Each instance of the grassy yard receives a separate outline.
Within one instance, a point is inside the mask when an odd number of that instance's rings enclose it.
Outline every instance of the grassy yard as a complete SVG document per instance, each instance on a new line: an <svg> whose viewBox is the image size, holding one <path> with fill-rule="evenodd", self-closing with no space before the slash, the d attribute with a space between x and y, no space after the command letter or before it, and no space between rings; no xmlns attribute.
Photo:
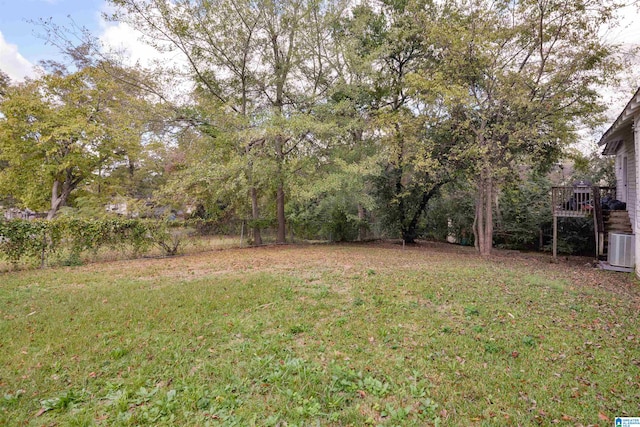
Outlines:
<svg viewBox="0 0 640 427"><path fill-rule="evenodd" d="M0 425L68 426L185 425L357 426L490 425L613 425L614 416L640 416L640 288L629 275L594 270L580 262L552 264L547 257L500 253L487 262L465 248L431 244L406 249L391 244L269 247L254 249L231 249L175 258L109 262L77 267L0 274Z"/></svg>

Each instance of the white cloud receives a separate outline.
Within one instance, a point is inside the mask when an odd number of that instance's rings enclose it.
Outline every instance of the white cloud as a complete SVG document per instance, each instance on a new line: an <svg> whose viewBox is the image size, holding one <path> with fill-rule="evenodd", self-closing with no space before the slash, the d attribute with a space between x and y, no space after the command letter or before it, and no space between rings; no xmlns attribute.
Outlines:
<svg viewBox="0 0 640 427"><path fill-rule="evenodd" d="M114 50L122 53L126 62L130 65L138 63L144 66L149 66L155 61L159 60L163 55L154 48L141 40L141 34L126 23L119 22L112 24L104 24L99 38L103 45L110 50Z"/></svg>
<svg viewBox="0 0 640 427"><path fill-rule="evenodd" d="M36 74L33 65L19 53L17 45L9 43L6 41L2 33L0 31L0 69L8 75L13 80L22 81L27 77L32 77Z"/></svg>
<svg viewBox="0 0 640 427"><path fill-rule="evenodd" d="M103 11L107 16L114 12L114 7L106 3L101 8L99 20L100 26L100 32L99 39L104 46L109 50L113 50L121 52L124 56L125 62L129 65L133 65L137 63L145 67L151 67L156 62L160 61L166 66L185 64L178 54L162 52L145 42L143 34L128 24L123 22L112 22L106 21L102 15Z"/></svg>
<svg viewBox="0 0 640 427"><path fill-rule="evenodd" d="M105 20L103 16L99 16L100 32L98 38L107 52L118 52L125 65L133 66L138 64L145 68L155 69L159 66L163 68L172 68L176 70L184 70L189 68L185 59L178 51L166 52L161 52L146 42L143 34L125 22L110 22ZM189 93L193 86L187 78L176 76L165 88L166 95L175 100ZM102 9L107 15L113 12L112 7L105 4Z"/></svg>

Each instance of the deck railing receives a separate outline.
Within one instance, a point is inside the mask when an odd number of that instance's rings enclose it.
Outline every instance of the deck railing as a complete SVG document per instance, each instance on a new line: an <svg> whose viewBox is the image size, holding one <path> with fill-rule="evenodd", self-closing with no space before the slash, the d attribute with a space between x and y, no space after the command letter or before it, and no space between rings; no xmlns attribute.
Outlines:
<svg viewBox="0 0 640 427"><path fill-rule="evenodd" d="M592 215L595 209L600 207L601 200L607 197L612 200L616 198L616 191L615 187L600 187L596 186L592 187L571 187L565 186L563 187L552 187L552 203L554 216L563 217L582 217Z"/></svg>

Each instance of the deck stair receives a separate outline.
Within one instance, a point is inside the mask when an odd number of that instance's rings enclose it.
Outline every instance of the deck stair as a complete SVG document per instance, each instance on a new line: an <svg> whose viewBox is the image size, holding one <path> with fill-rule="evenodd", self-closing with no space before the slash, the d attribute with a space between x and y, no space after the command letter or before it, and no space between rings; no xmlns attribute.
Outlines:
<svg viewBox="0 0 640 427"><path fill-rule="evenodd" d="M552 187L553 233L553 257L557 258L557 234L558 228L557 221L558 217L580 217L593 218L596 247L596 258L606 258L609 233L633 234L632 225L629 217L629 213L625 210L607 210L602 200L616 200L616 187L610 187L592 186L586 182L579 181L572 186Z"/></svg>

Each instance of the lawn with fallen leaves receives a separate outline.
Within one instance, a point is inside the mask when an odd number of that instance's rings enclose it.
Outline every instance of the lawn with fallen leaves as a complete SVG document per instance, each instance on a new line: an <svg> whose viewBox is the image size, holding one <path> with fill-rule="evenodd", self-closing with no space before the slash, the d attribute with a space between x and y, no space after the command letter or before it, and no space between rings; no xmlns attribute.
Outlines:
<svg viewBox="0 0 640 427"><path fill-rule="evenodd" d="M391 244L279 246L223 250L172 258L106 262L79 267L0 273L0 424L44 426L176 426L298 426L553 425L612 425L615 416L640 416L640 287L632 275L594 270L586 260L571 258L552 263L549 256L497 251L491 259L482 259L471 249L431 242L404 248Z"/></svg>

